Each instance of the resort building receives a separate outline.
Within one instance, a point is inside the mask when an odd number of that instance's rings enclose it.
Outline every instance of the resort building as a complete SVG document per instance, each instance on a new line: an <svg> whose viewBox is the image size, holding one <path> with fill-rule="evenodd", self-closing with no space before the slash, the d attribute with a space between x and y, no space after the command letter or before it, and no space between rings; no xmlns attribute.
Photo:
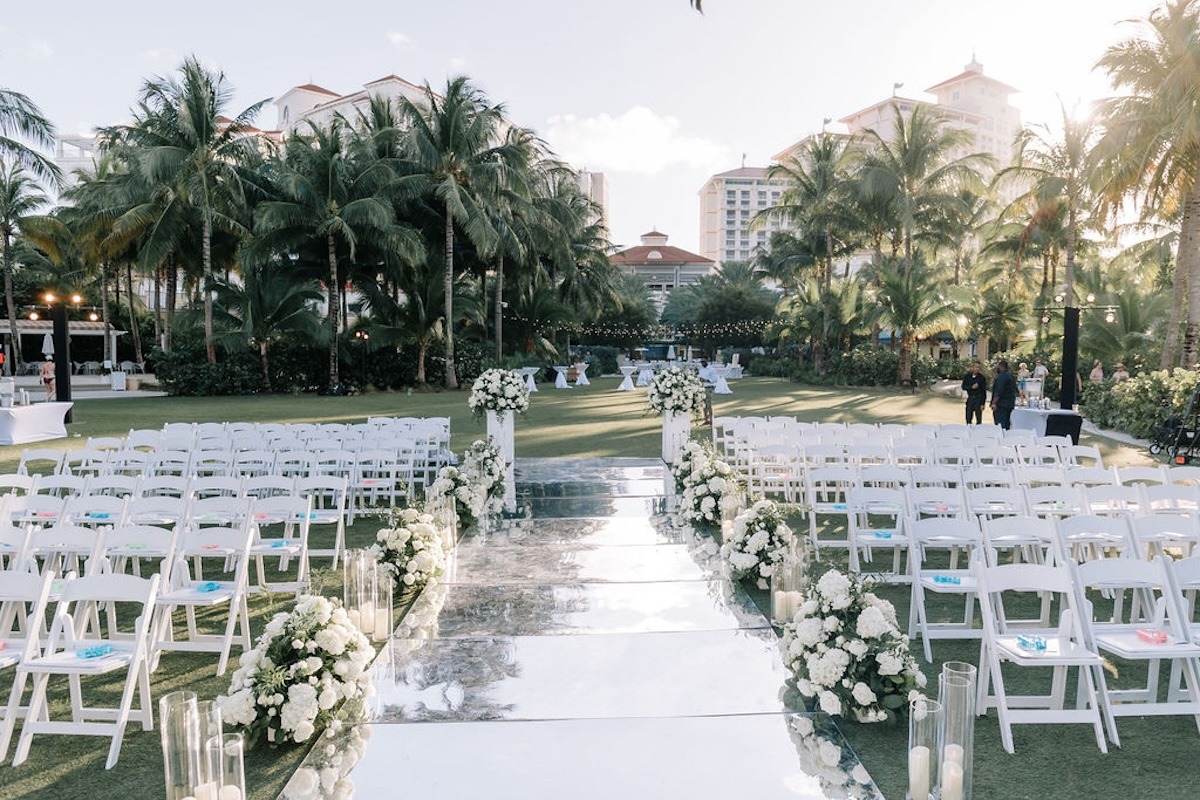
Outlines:
<svg viewBox="0 0 1200 800"><path fill-rule="evenodd" d="M767 177L767 167L743 167L714 175L700 189L700 250L704 258L719 263L752 259L757 249L766 247L771 233L782 228L781 220L773 219L752 227L751 223L756 214L778 204L786 183L784 179Z"/></svg>
<svg viewBox="0 0 1200 800"><path fill-rule="evenodd" d="M362 88L351 93L343 95L311 83L293 87L285 92L274 101L277 113L277 127L285 137L298 130L306 130L309 121L318 126L328 125L338 113L350 121L357 119L359 112L365 113L369 108L372 97L390 98L395 106L401 97L414 102L424 102L424 88L393 74L363 84Z"/></svg>
<svg viewBox="0 0 1200 800"><path fill-rule="evenodd" d="M610 256L610 262L622 270L640 276L647 286L657 310L661 314L671 291L677 287L694 284L703 276L711 274L715 266L714 260L673 246L668 245L668 235L657 231L651 231L641 236L641 244L618 252Z"/></svg>
<svg viewBox="0 0 1200 800"><path fill-rule="evenodd" d="M989 153L994 157L997 170L1013 164L1013 140L1022 127L1020 112L1008 99L1019 90L984 74L983 65L973 57L960 73L924 90L935 97L934 101L895 96L884 99L841 118L839 122L845 124L851 136L872 129L887 137L894 128L896 112L906 115L919 105L935 108L947 119L947 124L970 132L974 138L955 157L977 152ZM798 153L805 138L776 153L772 160L778 163L784 163Z"/></svg>

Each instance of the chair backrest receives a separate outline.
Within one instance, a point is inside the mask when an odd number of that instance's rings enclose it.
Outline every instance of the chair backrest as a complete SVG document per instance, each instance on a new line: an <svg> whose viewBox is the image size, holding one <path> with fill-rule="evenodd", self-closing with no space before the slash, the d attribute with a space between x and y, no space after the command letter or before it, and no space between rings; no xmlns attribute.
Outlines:
<svg viewBox="0 0 1200 800"><path fill-rule="evenodd" d="M920 519L909 516L907 527L911 541L915 546L940 548L957 547L979 547L982 543L982 532L978 521L972 518L935 517Z"/></svg>
<svg viewBox="0 0 1200 800"><path fill-rule="evenodd" d="M42 494L62 498L81 495L85 491L88 479L83 476L63 473L38 477L35 492L37 494Z"/></svg>
<svg viewBox="0 0 1200 800"><path fill-rule="evenodd" d="M94 475L103 472L106 468L106 464L110 454L115 451L85 448L67 452L64 456L61 468L61 472L79 475Z"/></svg>
<svg viewBox="0 0 1200 800"><path fill-rule="evenodd" d="M243 485L244 495L261 499L272 496L282 495L287 496L296 492L296 479L277 475L266 474L253 476L245 478Z"/></svg>
<svg viewBox="0 0 1200 800"><path fill-rule="evenodd" d="M988 486L1003 487L1010 487L1014 485L1014 476L1011 470L997 466L972 466L962 469L962 483L968 489Z"/></svg>
<svg viewBox="0 0 1200 800"><path fill-rule="evenodd" d="M140 478L130 475L101 475L87 479L85 490L86 495L110 495L116 497L127 497L135 495L138 491Z"/></svg>
<svg viewBox="0 0 1200 800"><path fill-rule="evenodd" d="M61 517L62 521L75 525L92 526L104 525L109 526L124 524L129 498L104 495L83 495L66 498Z"/></svg>
<svg viewBox="0 0 1200 800"><path fill-rule="evenodd" d="M1110 551L1117 550L1121 556L1134 556L1136 552L1127 518L1122 516L1102 516L1090 514L1083 514L1059 518L1057 522L1059 538L1059 554L1064 562L1084 560L1101 557Z"/></svg>
<svg viewBox="0 0 1200 800"><path fill-rule="evenodd" d="M1066 471L1060 466L1013 465L1012 470L1015 480L1018 485L1029 487L1044 486L1061 486L1066 484Z"/></svg>
<svg viewBox="0 0 1200 800"><path fill-rule="evenodd" d="M1064 461L1068 464L1082 466L1103 467L1103 457L1098 447L1094 445L1082 445L1070 444L1061 448Z"/></svg>
<svg viewBox="0 0 1200 800"><path fill-rule="evenodd" d="M246 497L215 496L204 498L195 498L191 500L188 515L189 527L222 526L240 524L250 519L255 499Z"/></svg>
<svg viewBox="0 0 1200 800"><path fill-rule="evenodd" d="M959 467L945 464L925 464L913 466L910 471L910 486L915 487L929 486L958 487L963 484L963 473Z"/></svg>
<svg viewBox="0 0 1200 800"><path fill-rule="evenodd" d="M1126 486L1135 484L1158 485L1167 483L1167 476L1164 467L1160 466L1153 467L1145 466L1116 466L1115 470L1117 482Z"/></svg>
<svg viewBox="0 0 1200 800"><path fill-rule="evenodd" d="M114 626L127 617L117 614L92 615L88 610L110 603L136 604L138 612L132 627L135 638L135 648L144 654L147 646L146 637L148 633L152 608L159 589L160 577L157 573L147 578L126 574L97 572L67 581L62 590L47 645L48 653L73 648L75 639L83 636L92 625L108 624L110 636L119 634Z"/></svg>
<svg viewBox="0 0 1200 800"><path fill-rule="evenodd" d="M1166 484L1142 485L1142 493L1147 512L1153 514L1194 514L1200 511L1200 486L1193 484L1186 484L1164 483Z"/></svg>
<svg viewBox="0 0 1200 800"><path fill-rule="evenodd" d="M1200 485L1200 466L1194 465L1185 465L1181 466L1168 466L1166 469L1166 475L1168 482L1176 484L1191 484Z"/></svg>
<svg viewBox="0 0 1200 800"><path fill-rule="evenodd" d="M1084 486L1084 494L1087 506L1091 513L1111 515L1116 514L1129 514L1139 511L1143 497L1140 486L1111 484L1107 485Z"/></svg>
<svg viewBox="0 0 1200 800"><path fill-rule="evenodd" d="M131 429L125 439L124 444L124 449L156 449L161 441L162 437L161 431L145 429Z"/></svg>
<svg viewBox="0 0 1200 800"><path fill-rule="evenodd" d="M1085 507L1082 492L1079 487L1056 485L1038 485L1024 488L1027 511L1035 516L1057 518L1083 513Z"/></svg>
<svg viewBox="0 0 1200 800"><path fill-rule="evenodd" d="M1100 622L1117 623L1144 623L1151 622L1181 638L1189 638L1182 626L1182 598L1173 597L1171 580L1166 573L1162 559L1157 558L1152 561L1125 559L1099 559L1070 565L1076 591L1080 599L1086 599L1087 590L1104 590L1107 599L1131 589L1141 595L1147 602L1125 604L1118 600L1112 603L1112 616ZM1085 615L1084 628L1090 631L1097 620L1093 614ZM1160 601L1157 610L1155 601Z"/></svg>
<svg viewBox="0 0 1200 800"><path fill-rule="evenodd" d="M127 446L122 439L115 437L89 437L86 441L85 448L93 450L118 450L123 449Z"/></svg>
<svg viewBox="0 0 1200 800"><path fill-rule="evenodd" d="M1160 551L1164 547L1178 547L1183 549L1185 553L1190 553L1195 546L1200 543L1200 518L1193 514L1149 514L1130 517L1129 522L1131 533L1136 543L1150 548L1150 552Z"/></svg>
<svg viewBox="0 0 1200 800"><path fill-rule="evenodd" d="M182 498L187 495L190 479L186 477L177 475L154 475L141 480L138 487L138 496L143 497L156 497L160 496Z"/></svg>
<svg viewBox="0 0 1200 800"><path fill-rule="evenodd" d="M59 472L61 469L65 453L64 451L46 448L30 448L23 451L18 466L17 473L27 475L36 472L52 474Z"/></svg>
<svg viewBox="0 0 1200 800"><path fill-rule="evenodd" d="M1047 611L1056 603L1060 612L1056 634L1079 644L1085 641L1083 625L1079 614L1072 611L1078 603L1071 574L1066 566L1024 563L989 565L980 559L975 562L974 568L985 642L992 641L997 636L1006 632L1010 621L1020 624L1022 630L1029 631L1032 621L1018 618L1005 610L1005 601L1018 594L1038 593ZM1047 633L1053 632L1048 624L1032 623Z"/></svg>
<svg viewBox="0 0 1200 800"><path fill-rule="evenodd" d="M1112 469L1100 467L1074 467L1067 469L1065 475L1066 483L1070 485L1083 486L1109 485L1115 483L1115 475Z"/></svg>
<svg viewBox="0 0 1200 800"><path fill-rule="evenodd" d="M75 571L90 573L94 568L106 531L69 524L60 524L44 528L31 530L28 540L27 551L29 559L42 559L42 565L38 572L56 570L64 574L66 565L84 567Z"/></svg>
<svg viewBox="0 0 1200 800"><path fill-rule="evenodd" d="M1000 549L1036 547L1042 563L1056 563L1058 552L1056 526L1050 519L1026 515L986 517L980 521L989 564L996 564L996 551Z"/></svg>
<svg viewBox="0 0 1200 800"><path fill-rule="evenodd" d="M27 494L32 493L41 476L13 473L0 474L0 493Z"/></svg>
<svg viewBox="0 0 1200 800"><path fill-rule="evenodd" d="M879 465L873 464L864 464L859 469L859 484L864 487L869 486L899 488L908 485L910 477L908 470L902 467L888 464Z"/></svg>
<svg viewBox="0 0 1200 800"><path fill-rule="evenodd" d="M1056 445L1048 444L1033 443L1018 445L1018 452L1022 463L1033 466L1054 466L1062 464L1061 455Z"/></svg>
<svg viewBox="0 0 1200 800"><path fill-rule="evenodd" d="M907 486L905 490L907 512L910 517L916 518L926 516L950 517L955 516L962 517L967 515L967 510L964 493L960 487L930 486Z"/></svg>
<svg viewBox="0 0 1200 800"><path fill-rule="evenodd" d="M348 488L348 479L334 476L315 475L296 479L295 492L303 497L312 497L315 507L324 508L339 508L344 510Z"/></svg>
<svg viewBox="0 0 1200 800"><path fill-rule="evenodd" d="M164 579L169 575L181 529L179 525L164 527L149 525L123 525L106 532L99 554L99 569L106 571L113 571L114 565L122 560L143 559L159 561L158 571L164 575Z"/></svg>
<svg viewBox="0 0 1200 800"><path fill-rule="evenodd" d="M980 517L1023 515L1027 513L1025 503L1024 494L1019 488L1008 486L985 486L966 490L966 501L969 512Z"/></svg>
<svg viewBox="0 0 1200 800"><path fill-rule="evenodd" d="M188 483L188 493L196 499L201 499L220 496L227 497L239 497L244 495L244 478L222 475L207 475L194 477Z"/></svg>

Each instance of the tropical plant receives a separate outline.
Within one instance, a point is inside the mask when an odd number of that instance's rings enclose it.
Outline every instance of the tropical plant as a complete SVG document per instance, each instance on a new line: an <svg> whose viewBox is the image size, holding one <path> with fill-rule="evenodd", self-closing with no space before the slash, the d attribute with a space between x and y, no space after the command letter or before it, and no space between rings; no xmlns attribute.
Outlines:
<svg viewBox="0 0 1200 800"><path fill-rule="evenodd" d="M19 163L6 164L0 161L0 246L2 250L3 279L10 340L14 371L19 371L21 364L21 352L13 287L13 239L20 233L22 222L47 202L47 198L31 174Z"/></svg>
<svg viewBox="0 0 1200 800"><path fill-rule="evenodd" d="M54 144L54 127L30 98L20 92L0 87L0 160L15 167L19 166L39 179L56 186L61 179L61 171L51 159L38 151L37 147L52 148Z"/></svg>
<svg viewBox="0 0 1200 800"><path fill-rule="evenodd" d="M233 94L223 72L207 70L194 55L187 57L179 69L178 77L156 77L147 81L142 88L133 123L108 129L102 133L110 146L132 147L151 184L173 195L199 215L201 224L201 273L206 284L213 277L212 247L215 227L240 235L248 233L233 207L243 203L245 188L242 165L256 161L254 150L260 142L251 134L251 122L266 101L257 102L230 119L224 115ZM203 286L206 356L210 365L215 363L212 292L207 285Z"/></svg>
<svg viewBox="0 0 1200 800"><path fill-rule="evenodd" d="M942 288L942 281L936 280L933 272L917 260L910 267L901 267L884 273L875 297L878 320L884 329L890 329L896 337L899 347L899 362L896 383L907 386L912 384L912 355L918 336L931 335L943 330L960 328L957 304L949 298Z"/></svg>
<svg viewBox="0 0 1200 800"><path fill-rule="evenodd" d="M1200 81L1195 80L1200 56L1200 5L1194 0L1171 0L1142 19L1139 33L1109 47L1097 65L1107 71L1116 95L1099 106L1102 134L1097 146L1108 202L1115 203L1129 191L1139 194L1144 210L1179 216L1180 224L1170 322L1164 340L1162 364L1165 369L1174 366L1179 326L1186 298L1187 315L1181 361L1188 366L1200 360L1200 182L1197 178L1200 155Z"/></svg>

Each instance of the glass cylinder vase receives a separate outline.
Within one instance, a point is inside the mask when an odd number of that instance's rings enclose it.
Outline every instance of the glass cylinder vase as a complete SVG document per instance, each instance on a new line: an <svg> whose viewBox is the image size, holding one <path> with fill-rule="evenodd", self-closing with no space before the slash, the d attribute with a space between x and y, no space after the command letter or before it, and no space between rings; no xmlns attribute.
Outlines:
<svg viewBox="0 0 1200 800"><path fill-rule="evenodd" d="M166 795L166 800L182 800L193 795L193 788L203 780L200 728L196 693L191 691L175 691L161 697L159 704L159 726L162 745Z"/></svg>
<svg viewBox="0 0 1200 800"><path fill-rule="evenodd" d="M972 795L973 749L976 697L976 667L964 662L946 662L939 678L939 700L943 707L940 742L941 754L939 781L941 800L970 800Z"/></svg>
<svg viewBox="0 0 1200 800"><path fill-rule="evenodd" d="M807 581L807 565L806 552L794 540L784 561L776 567L771 576L771 618L777 624L782 625L792 620L804 599L804 591Z"/></svg>
<svg viewBox="0 0 1200 800"><path fill-rule="evenodd" d="M385 569L380 568L376 569L374 601L374 618L372 638L377 642L387 641L391 636L393 629L392 615L393 599L393 581Z"/></svg>
<svg viewBox="0 0 1200 800"><path fill-rule="evenodd" d="M907 800L930 800L937 788L936 781L940 752L938 739L942 722L943 706L937 701L922 696L913 699L909 704L908 788L906 795Z"/></svg>
<svg viewBox="0 0 1200 800"><path fill-rule="evenodd" d="M348 620L365 634L370 635L374 632L375 612L376 574L376 560L369 551L362 549L347 550L344 561L344 604Z"/></svg>
<svg viewBox="0 0 1200 800"><path fill-rule="evenodd" d="M201 787L197 787L196 800L245 800L246 792L244 766L244 746L242 733L224 733L206 740L206 753L210 779L204 786L204 797L201 796Z"/></svg>

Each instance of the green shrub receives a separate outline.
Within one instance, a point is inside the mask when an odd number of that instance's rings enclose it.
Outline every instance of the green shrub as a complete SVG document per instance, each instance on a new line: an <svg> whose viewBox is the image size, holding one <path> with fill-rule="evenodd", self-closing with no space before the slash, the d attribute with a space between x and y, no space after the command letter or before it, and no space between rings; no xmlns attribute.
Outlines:
<svg viewBox="0 0 1200 800"><path fill-rule="evenodd" d="M618 356L621 351L618 347L602 345L585 347L585 359L589 366L589 372L592 376L613 375L618 373Z"/></svg>
<svg viewBox="0 0 1200 800"><path fill-rule="evenodd" d="M247 350L230 353L219 352L220 358L216 364L207 364L205 347L201 341L192 339L177 343L169 353L157 349L154 353L156 376L160 384L168 394L179 396L205 396L253 394L261 391L262 382L260 362L256 354Z"/></svg>
<svg viewBox="0 0 1200 800"><path fill-rule="evenodd" d="M780 377L791 378L793 374L798 372L800 363L796 357L771 354L764 355L760 354L751 356L745 370L749 374L756 377Z"/></svg>
<svg viewBox="0 0 1200 800"><path fill-rule="evenodd" d="M1142 439L1152 438L1154 428L1171 414L1182 414L1200 378L1200 371L1177 369L1172 373L1162 370L1154 371L1120 382L1106 381L1100 384L1089 383L1085 386L1080 404L1081 414L1099 427L1121 431Z"/></svg>
<svg viewBox="0 0 1200 800"><path fill-rule="evenodd" d="M826 372L840 383L855 386L896 386L899 367L899 353L889 348L875 348L869 344L861 344L848 351L830 353ZM937 360L914 354L912 361L912 377L914 386L929 386L939 377Z"/></svg>

